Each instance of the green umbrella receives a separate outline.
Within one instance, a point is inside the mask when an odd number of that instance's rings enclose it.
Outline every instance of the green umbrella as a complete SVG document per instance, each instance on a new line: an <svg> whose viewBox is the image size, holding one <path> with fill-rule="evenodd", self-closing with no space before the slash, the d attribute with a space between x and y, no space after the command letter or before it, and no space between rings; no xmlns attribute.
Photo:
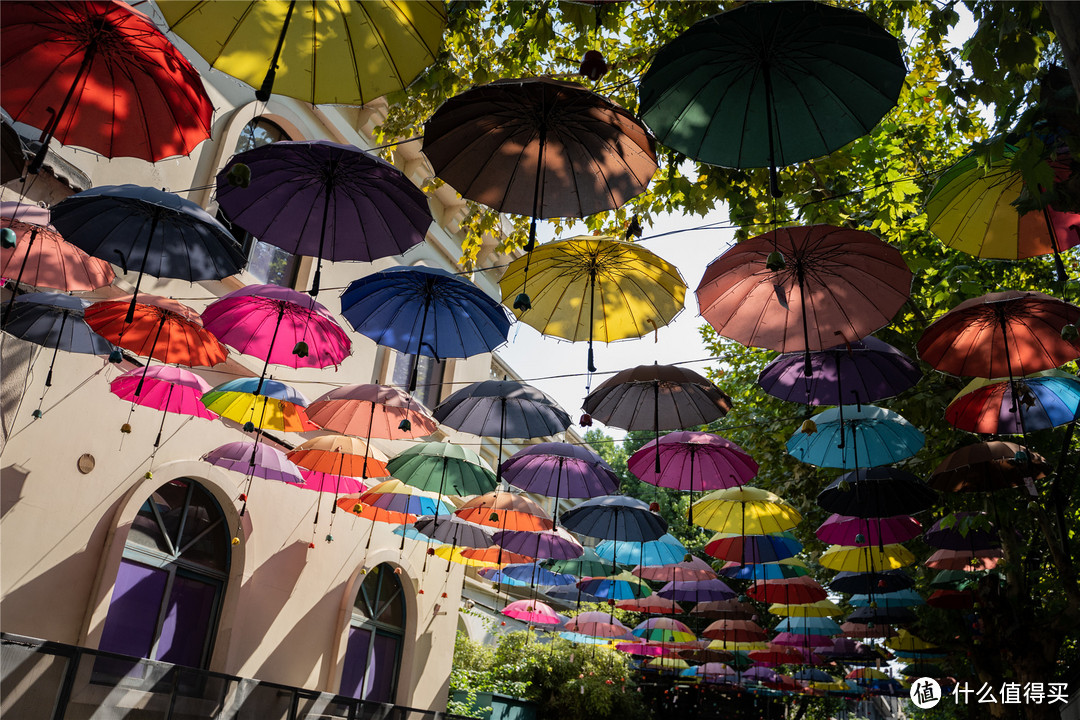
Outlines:
<svg viewBox="0 0 1080 720"><path fill-rule="evenodd" d="M553 572L563 574L569 574L579 577L604 577L614 575L616 571L614 566L601 558L594 549L586 547L582 556L573 559L549 561L543 563L544 567Z"/></svg>
<svg viewBox="0 0 1080 720"><path fill-rule="evenodd" d="M906 74L898 40L861 12L814 2L752 2L700 21L660 49L640 84L640 115L661 143L694 159L714 165L743 168L770 167L773 195L779 196L774 168L828 154L870 131L896 103Z"/></svg>
<svg viewBox="0 0 1080 720"><path fill-rule="evenodd" d="M495 475L476 452L460 446L437 442L427 442L413 446L389 461L387 468L391 475L408 485L425 491L463 496L479 495L494 491L496 487Z"/></svg>

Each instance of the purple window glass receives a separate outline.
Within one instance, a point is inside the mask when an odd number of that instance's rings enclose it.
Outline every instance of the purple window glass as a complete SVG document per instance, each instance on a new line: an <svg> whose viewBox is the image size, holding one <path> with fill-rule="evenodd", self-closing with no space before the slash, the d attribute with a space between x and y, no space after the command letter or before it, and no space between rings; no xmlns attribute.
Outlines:
<svg viewBox="0 0 1080 720"><path fill-rule="evenodd" d="M371 630L354 627L350 627L349 634L343 668L340 695L363 699L362 684L364 680L364 672L367 666L368 652L371 640Z"/></svg>
<svg viewBox="0 0 1080 720"><path fill-rule="evenodd" d="M194 667L201 667L208 633L209 633L217 590L216 586L194 579L178 576L174 580L161 630L156 658L165 662Z"/></svg>
<svg viewBox="0 0 1080 720"><path fill-rule="evenodd" d="M123 559L119 568L111 602L104 626L99 647L103 650L138 657L148 657L153 646L155 630L168 576L166 571Z"/></svg>
<svg viewBox="0 0 1080 720"><path fill-rule="evenodd" d="M397 668L397 655L399 639L395 637L376 632L372 653L372 664L368 672L364 699L379 702L388 703L393 702L392 691Z"/></svg>

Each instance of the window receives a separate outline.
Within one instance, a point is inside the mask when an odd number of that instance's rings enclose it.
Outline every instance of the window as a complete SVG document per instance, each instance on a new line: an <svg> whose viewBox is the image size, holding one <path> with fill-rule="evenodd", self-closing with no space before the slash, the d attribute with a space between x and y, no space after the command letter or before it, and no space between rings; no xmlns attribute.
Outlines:
<svg viewBox="0 0 1080 720"><path fill-rule="evenodd" d="M375 702L390 703L394 700L405 629L405 605L402 584L390 565L382 564L368 571L354 601L342 674L340 694Z"/></svg>
<svg viewBox="0 0 1080 720"><path fill-rule="evenodd" d="M425 406L429 409L434 408L442 399L442 385L444 378L446 363L445 359L437 361L432 357L420 355L418 365L416 389L414 395ZM407 390L409 386L415 355L402 353L395 351L392 384L396 386Z"/></svg>
<svg viewBox="0 0 1080 720"><path fill-rule="evenodd" d="M261 242L239 227L233 226L232 231L248 256L247 270L261 283L267 283L290 287L294 286L299 263L299 257L268 243ZM272 122L263 118L256 118L245 126L234 152L239 153L279 141L290 139L283 129ZM227 220L219 211L219 219Z"/></svg>
<svg viewBox="0 0 1080 720"><path fill-rule="evenodd" d="M129 532L100 642L100 649L118 653L200 668L208 664L229 567L231 544L225 516L214 497L196 482L178 478L158 488L142 506Z"/></svg>

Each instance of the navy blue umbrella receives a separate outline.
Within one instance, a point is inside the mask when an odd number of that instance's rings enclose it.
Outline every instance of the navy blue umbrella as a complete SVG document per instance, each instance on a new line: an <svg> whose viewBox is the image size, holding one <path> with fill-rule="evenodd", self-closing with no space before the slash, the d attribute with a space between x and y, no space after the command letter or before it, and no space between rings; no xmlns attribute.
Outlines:
<svg viewBox="0 0 1080 720"><path fill-rule="evenodd" d="M413 392L416 386L419 356L442 358L465 358L491 351L505 342L509 331L510 320L504 307L473 284L445 270L416 266L392 268L368 275L352 282L341 296L342 314L357 331L381 345L415 356L408 391Z"/></svg>
<svg viewBox="0 0 1080 720"><path fill-rule="evenodd" d="M845 571L839 572L829 584L830 588L837 592L854 594L887 593L913 587L915 581L904 570L891 570L880 572L868 572L860 573Z"/></svg>
<svg viewBox="0 0 1080 720"><path fill-rule="evenodd" d="M916 620L915 612L905 607L887 606L885 607L860 607L846 617L846 622L861 624L892 625L899 625L911 623Z"/></svg>
<svg viewBox="0 0 1080 720"><path fill-rule="evenodd" d="M631 497L616 495L608 495L590 499L561 514L561 518L565 529L585 536L608 540L643 543L656 540L666 534L668 522L652 511L645 502ZM612 564L617 565L617 558L613 557Z"/></svg>
<svg viewBox="0 0 1080 720"><path fill-rule="evenodd" d="M919 478L909 472L893 467L875 467L851 471L840 476L819 493L817 500L818 505L832 513L863 518L877 518L913 514L929 508L936 502L937 493Z"/></svg>
<svg viewBox="0 0 1080 720"><path fill-rule="evenodd" d="M175 194L152 188L129 185L95 187L66 198L52 208L52 222L66 240L93 256L121 266L124 272L137 271L138 275L127 322L133 319L135 301L144 273L159 278L172 278L190 281L219 280L239 272L246 260L237 241L227 229L198 205Z"/></svg>

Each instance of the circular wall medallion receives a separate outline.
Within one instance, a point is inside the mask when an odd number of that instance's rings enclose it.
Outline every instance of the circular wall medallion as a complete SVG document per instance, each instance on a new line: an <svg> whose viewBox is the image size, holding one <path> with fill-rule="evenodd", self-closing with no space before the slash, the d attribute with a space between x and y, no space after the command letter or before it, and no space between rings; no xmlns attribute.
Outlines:
<svg viewBox="0 0 1080 720"><path fill-rule="evenodd" d="M78 470L83 474L88 474L95 468L95 458L90 453L85 453L79 457L77 463Z"/></svg>

